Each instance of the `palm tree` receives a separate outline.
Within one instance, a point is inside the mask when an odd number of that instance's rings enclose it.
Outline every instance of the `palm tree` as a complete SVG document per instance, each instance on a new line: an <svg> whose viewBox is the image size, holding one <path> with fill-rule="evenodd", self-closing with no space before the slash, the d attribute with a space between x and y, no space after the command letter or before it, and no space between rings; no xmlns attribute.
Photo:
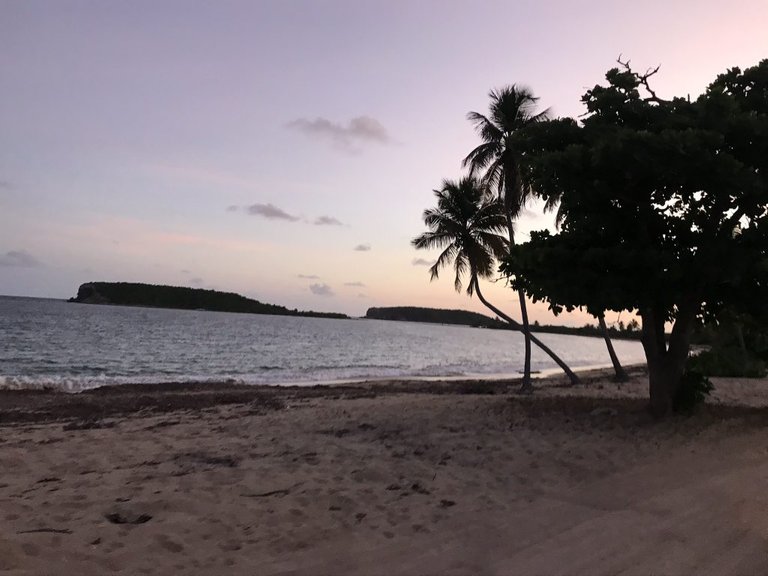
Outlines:
<svg viewBox="0 0 768 576"><path fill-rule="evenodd" d="M523 332L528 340L534 343L546 353L566 372L573 384L578 383L578 378L573 372L557 355L522 326L486 300L480 289L479 278L494 278L496 271L496 259L508 255L508 240L502 234L508 226L508 216L499 200L490 197L485 186L470 176L456 182L445 180L441 189L434 192L438 200L437 208L425 210L423 218L430 230L414 239L411 243L418 249L441 248L442 252L430 270L431 280L437 279L442 268L449 265L452 260L455 273L454 288L461 292L464 274L470 274L466 290L469 295L476 293L483 304L508 323L512 329ZM530 373L527 386L524 381L523 390L530 390Z"/></svg>
<svg viewBox="0 0 768 576"><path fill-rule="evenodd" d="M524 127L548 119L548 110L535 113L537 99L528 88L511 85L490 92L489 117L474 111L468 114L468 118L474 125L483 142L468 154L463 161L463 166L469 167L471 176L483 171L482 181L491 189L495 189L504 206L508 230L509 244L514 244L514 221L518 218L531 194L532 190L521 169L521 155L514 143L515 134ZM531 342L525 294L521 289L518 293L525 336L525 363L523 385L527 389L532 386L530 375Z"/></svg>
<svg viewBox="0 0 768 576"><path fill-rule="evenodd" d="M608 329L605 320L604 312L597 315L598 323L604 339L615 373L614 380L617 382L625 382L629 380L629 376L621 364L614 349Z"/></svg>

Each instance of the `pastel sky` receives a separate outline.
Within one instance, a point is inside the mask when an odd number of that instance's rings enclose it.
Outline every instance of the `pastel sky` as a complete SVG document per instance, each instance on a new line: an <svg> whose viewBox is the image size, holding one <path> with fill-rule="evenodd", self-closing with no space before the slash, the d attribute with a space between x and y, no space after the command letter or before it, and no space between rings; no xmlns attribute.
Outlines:
<svg viewBox="0 0 768 576"><path fill-rule="evenodd" d="M768 3L764 0L669 0L625 1L400 0L146 1L0 0L0 294L68 298L80 283L91 280L130 281L216 288L287 306L362 315L369 306L407 305L483 309L478 301L454 292L450 270L430 284L426 266L436 255L412 250L410 240L423 231L422 210L433 205L432 191L444 179L461 176L460 160L478 143L465 113L486 110L488 89L510 83L527 84L556 115L581 115L580 94L601 80L620 54L640 70L662 64L655 84L660 95L697 94L726 67L751 65L768 56ZM553 223L533 204L519 224L518 237ZM512 313L518 313L512 292L500 283L486 287L487 296ZM542 322L553 322L545 307L537 304L531 316ZM581 324L586 317L574 315L556 321Z"/></svg>

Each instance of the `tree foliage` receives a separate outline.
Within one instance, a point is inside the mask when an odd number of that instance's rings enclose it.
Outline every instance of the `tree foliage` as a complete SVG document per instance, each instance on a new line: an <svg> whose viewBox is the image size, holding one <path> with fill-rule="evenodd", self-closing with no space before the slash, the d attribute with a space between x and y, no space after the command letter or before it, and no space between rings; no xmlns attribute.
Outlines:
<svg viewBox="0 0 768 576"><path fill-rule="evenodd" d="M431 279L437 279L442 268L453 263L455 273L454 286L457 291L461 291L464 275L470 275L470 281L466 286L467 293L471 295L474 289L473 278L494 278L496 271L496 260L507 254L508 242L501 233L506 231L507 221L500 202L489 197L486 187L470 175L457 181L445 180L441 189L434 191L438 207L425 210L422 218L429 229L411 242L418 249L441 248L442 252L429 270Z"/></svg>
<svg viewBox="0 0 768 576"><path fill-rule="evenodd" d="M692 101L687 98L660 99L650 85L656 69L640 75L624 63L606 73L607 85L591 88L582 99L588 110L584 120L563 119L529 126L518 135L517 147L525 151L525 174L546 200L559 199L562 223L560 234L534 233L526 245L514 247L503 268L515 288L523 289L535 299L547 300L555 311L582 306L594 314L604 310L637 310L643 319L643 340L651 371L651 396L654 404L654 366L658 368L657 381L665 398L660 411L666 410L679 384L695 316L713 318L727 305L743 297L765 299L768 229L768 60L744 71L735 68L719 76L700 97ZM665 322L675 322L668 347L664 335Z"/></svg>

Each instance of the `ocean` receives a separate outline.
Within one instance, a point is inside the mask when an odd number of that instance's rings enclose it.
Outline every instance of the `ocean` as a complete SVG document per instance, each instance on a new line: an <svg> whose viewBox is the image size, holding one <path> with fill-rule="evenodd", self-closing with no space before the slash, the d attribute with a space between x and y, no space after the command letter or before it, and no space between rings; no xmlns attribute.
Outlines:
<svg viewBox="0 0 768 576"><path fill-rule="evenodd" d="M480 378L518 376L523 364L523 338L518 332L445 325L358 319L344 320L81 304L49 299L0 297L0 388L30 388L53 387L75 391L111 384L179 382L231 382L278 385L396 378L455 377ZM573 368L611 365L603 341L598 338L540 333L539 337ZM618 340L613 342L620 359L624 365L645 362L640 342ZM555 363L534 347L532 370L553 371Z"/></svg>

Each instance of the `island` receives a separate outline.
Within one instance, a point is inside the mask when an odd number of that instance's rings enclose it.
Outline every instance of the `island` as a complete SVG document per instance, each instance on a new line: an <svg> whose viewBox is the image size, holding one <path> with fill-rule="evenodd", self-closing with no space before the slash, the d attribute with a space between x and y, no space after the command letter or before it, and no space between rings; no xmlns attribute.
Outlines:
<svg viewBox="0 0 768 576"><path fill-rule="evenodd" d="M365 318L371 319L463 325L480 328L503 329L513 329L506 323L497 318L493 318L479 313L457 309L444 309L420 307L402 306L398 307L374 307L368 309ZM580 327L574 327L559 325L544 325L534 322L531 326L531 331L539 333L550 333L596 337L604 337L601 329L596 325L586 324ZM637 321L625 325L620 321L616 327L608 327L608 333L611 338L639 340L641 335Z"/></svg>
<svg viewBox="0 0 768 576"><path fill-rule="evenodd" d="M372 319L435 323L465 325L476 327L493 328L506 328L505 323L479 313L457 309L446 309L403 306L399 307L372 307L367 310L365 318Z"/></svg>
<svg viewBox="0 0 768 576"><path fill-rule="evenodd" d="M235 293L196 288L123 282L89 282L81 285L78 290L77 296L67 301L72 302L90 304L101 304L195 310L310 317L348 319L346 314L292 310L283 306L263 303Z"/></svg>

